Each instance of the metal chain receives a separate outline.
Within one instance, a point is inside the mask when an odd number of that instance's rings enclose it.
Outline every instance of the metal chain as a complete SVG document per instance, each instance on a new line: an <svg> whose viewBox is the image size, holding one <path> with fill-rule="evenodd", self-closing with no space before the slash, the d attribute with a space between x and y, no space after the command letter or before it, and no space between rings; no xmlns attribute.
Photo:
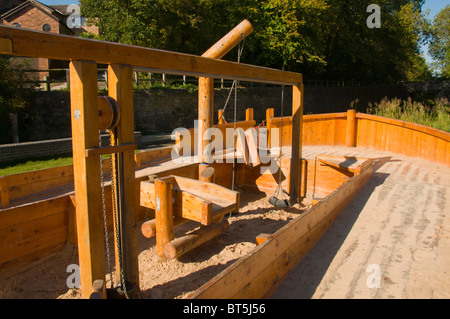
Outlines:
<svg viewBox="0 0 450 319"><path fill-rule="evenodd" d="M119 266L119 277L125 297L129 300L129 297L127 293L126 288L123 271L122 260L122 251L120 242L119 225L117 209L116 202L116 178L113 167L114 166L113 161L111 156L111 187L113 208L113 212L115 232L115 236L118 254L117 255ZM110 144L113 145L113 134L112 130L108 130L110 137Z"/></svg>
<svg viewBox="0 0 450 319"><path fill-rule="evenodd" d="M107 258L108 267L109 275L110 275L111 287L112 289L114 286L114 281L113 281L110 252L109 242L109 238L107 222L106 203L105 197L104 180L103 164L103 160L102 156L99 156L100 167L101 187L102 198L103 218L104 224L105 238L105 242ZM99 147L102 147L101 136L101 130L99 133Z"/></svg>

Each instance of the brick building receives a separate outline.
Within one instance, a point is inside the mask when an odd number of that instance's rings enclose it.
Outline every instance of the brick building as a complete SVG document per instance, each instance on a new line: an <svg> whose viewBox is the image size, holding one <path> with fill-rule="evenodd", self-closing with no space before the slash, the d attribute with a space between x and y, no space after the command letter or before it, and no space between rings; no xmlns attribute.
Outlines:
<svg viewBox="0 0 450 319"><path fill-rule="evenodd" d="M76 36L83 32L91 32L98 35L98 28L95 26L88 26L85 19L80 17L78 19L74 17L75 10L67 5L57 5L49 6L34 0L0 0L0 23L6 25L22 28L62 34L72 36ZM68 63L64 61L51 60L40 58L28 59L31 68L42 70L62 68L68 68ZM49 74L44 72L39 73L39 78L42 79Z"/></svg>

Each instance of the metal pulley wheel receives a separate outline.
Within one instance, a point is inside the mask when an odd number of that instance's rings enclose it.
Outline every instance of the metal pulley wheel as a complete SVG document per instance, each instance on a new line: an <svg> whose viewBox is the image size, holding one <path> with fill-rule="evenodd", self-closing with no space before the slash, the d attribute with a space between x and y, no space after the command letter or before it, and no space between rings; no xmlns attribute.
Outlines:
<svg viewBox="0 0 450 319"><path fill-rule="evenodd" d="M119 122L120 118L120 112L119 105L115 99L109 96L99 96L98 99L99 124L99 129L102 130L112 129L112 128L116 127Z"/></svg>

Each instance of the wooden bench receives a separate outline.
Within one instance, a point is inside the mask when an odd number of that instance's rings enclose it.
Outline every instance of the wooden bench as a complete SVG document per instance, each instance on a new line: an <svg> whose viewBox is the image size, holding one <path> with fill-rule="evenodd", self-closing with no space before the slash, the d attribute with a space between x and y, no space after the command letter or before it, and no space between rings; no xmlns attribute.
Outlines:
<svg viewBox="0 0 450 319"><path fill-rule="evenodd" d="M179 176L172 175L161 178L151 179L141 182L140 195L140 205L155 210L155 219L142 223L141 230L144 236L148 238L156 235L158 256L171 259L177 257L211 239L217 236L228 228L228 223L220 223L225 215L239 210L240 193L215 184ZM205 227L187 236L173 240L173 228L178 225L189 220L198 222ZM157 182L165 184L163 192L158 187Z"/></svg>

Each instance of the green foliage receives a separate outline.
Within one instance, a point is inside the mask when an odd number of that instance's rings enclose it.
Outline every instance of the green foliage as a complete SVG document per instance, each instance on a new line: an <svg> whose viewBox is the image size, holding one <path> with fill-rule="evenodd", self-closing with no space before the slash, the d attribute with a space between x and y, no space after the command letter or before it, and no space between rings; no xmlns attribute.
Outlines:
<svg viewBox="0 0 450 319"><path fill-rule="evenodd" d="M391 100L384 98L381 102L374 105L370 104L367 113L394 119L420 124L449 132L450 132L450 102L446 99L436 99L431 106L415 101L410 98L407 100L403 100L395 98Z"/></svg>
<svg viewBox="0 0 450 319"><path fill-rule="evenodd" d="M435 61L433 64L433 67L440 76L445 79L450 79L450 3L442 10L435 17L431 33L432 33L432 38L429 45L429 52Z"/></svg>
<svg viewBox="0 0 450 319"><path fill-rule="evenodd" d="M29 95L33 92L34 84L25 82L30 82L30 79L26 71L29 67L28 63L25 61L11 59L4 56L0 56L0 112L5 113L12 112L16 112L27 107Z"/></svg>
<svg viewBox="0 0 450 319"><path fill-rule="evenodd" d="M197 0L80 0L83 15L90 17L90 22L98 24L102 38L106 40L200 55L236 25L245 18L250 20L255 30L246 41L242 62L304 73L305 78L384 83L425 79L431 76L420 52L421 41L426 38L430 24L421 10L424 0L380 0L382 28L378 29L369 29L366 23L368 17L367 8L373 0ZM226 58L236 61L237 50L233 50Z"/></svg>

